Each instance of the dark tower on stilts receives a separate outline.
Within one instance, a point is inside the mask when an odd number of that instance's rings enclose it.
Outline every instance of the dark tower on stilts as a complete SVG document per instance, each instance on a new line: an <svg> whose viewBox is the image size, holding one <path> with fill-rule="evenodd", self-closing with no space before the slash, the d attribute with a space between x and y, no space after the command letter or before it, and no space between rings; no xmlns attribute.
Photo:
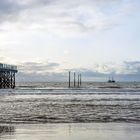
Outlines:
<svg viewBox="0 0 140 140"><path fill-rule="evenodd" d="M78 73L78 83L77 87L79 87L80 81L79 77L80 79L80 75Z"/></svg>
<svg viewBox="0 0 140 140"><path fill-rule="evenodd" d="M0 63L0 88L15 88L15 73L19 72L17 70L17 66L4 64Z"/></svg>
<svg viewBox="0 0 140 140"><path fill-rule="evenodd" d="M69 87L68 85L69 89L71 87L70 82L71 84L71 72L69 70Z"/></svg>
<svg viewBox="0 0 140 140"><path fill-rule="evenodd" d="M76 81L75 76L76 76L74 71L74 87L76 87Z"/></svg>
<svg viewBox="0 0 140 140"><path fill-rule="evenodd" d="M82 83L81 74L79 75L80 77L80 87Z"/></svg>

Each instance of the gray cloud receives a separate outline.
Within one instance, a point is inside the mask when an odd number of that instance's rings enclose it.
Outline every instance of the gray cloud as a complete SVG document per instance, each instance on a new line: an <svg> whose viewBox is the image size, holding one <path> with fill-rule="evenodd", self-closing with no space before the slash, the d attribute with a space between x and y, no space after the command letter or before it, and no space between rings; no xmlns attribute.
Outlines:
<svg viewBox="0 0 140 140"><path fill-rule="evenodd" d="M50 70L54 70L56 68L60 66L60 64L52 62L42 63L30 62L26 62L28 63L23 63L18 66L18 67L21 72L32 73L41 73L46 72Z"/></svg>
<svg viewBox="0 0 140 140"><path fill-rule="evenodd" d="M112 66L112 63L108 64L104 64L102 67L101 66L94 67L94 69L81 68L73 69L64 69L64 70L60 72L56 72L55 69L58 68L59 68L60 64L56 63L48 63L44 64L40 63L31 63L33 62L28 63L24 63L24 64L21 68L20 66L19 72L17 75L18 82L19 81L67 81L68 77L68 71L71 71L72 73L71 72L72 76L74 71L76 74L81 73L82 75L82 79L85 81L107 81L109 77L109 76L113 76L118 81L140 81L140 61L129 61L131 62L126 61L128 62L124 62L121 64L117 64ZM104 70L104 71L100 69L103 68L104 68ZM103 67L107 67L105 68ZM108 73L107 71L108 69Z"/></svg>
<svg viewBox="0 0 140 140"><path fill-rule="evenodd" d="M45 4L45 5L49 5L47 4L51 3L51 0L23 0L25 1L17 0L1 0L0 3L0 22L2 22L9 21L9 22L18 20L19 19L21 15L20 14L26 10L32 9L33 8L38 7Z"/></svg>
<svg viewBox="0 0 140 140"><path fill-rule="evenodd" d="M70 69L70 71L79 73L78 72L82 73L83 79L86 81L107 81L109 77L114 77L116 81L140 81L140 61L126 61L120 64L110 63L99 65L95 64L93 69L79 68L81 69Z"/></svg>
<svg viewBox="0 0 140 140"><path fill-rule="evenodd" d="M27 82L25 81L34 82L42 82L49 81L47 82L54 81L66 81L67 79L67 74L65 73L49 72L43 73L39 73L33 72L31 73L19 72L16 77L18 83L19 82Z"/></svg>
<svg viewBox="0 0 140 140"><path fill-rule="evenodd" d="M130 61L125 61L124 64L129 73L127 74L140 74L140 61L134 61L128 62Z"/></svg>
<svg viewBox="0 0 140 140"><path fill-rule="evenodd" d="M77 0L23 0L25 1L17 0L1 0L0 3L0 21L1 23L7 21L11 22L12 21L16 22L25 29L26 27L27 29L46 30L44 29L54 32L85 32L97 29L108 29L119 24L117 21L118 17L118 15L124 14L126 5L128 5L128 2L123 3L123 0L116 0L118 1L110 0ZM111 11L108 10L112 7ZM127 7L126 10L128 10Z"/></svg>
<svg viewBox="0 0 140 140"><path fill-rule="evenodd" d="M0 22L10 21L16 18L19 12L20 10L21 12L21 7L17 5L18 4L10 0L1 0L0 3Z"/></svg>

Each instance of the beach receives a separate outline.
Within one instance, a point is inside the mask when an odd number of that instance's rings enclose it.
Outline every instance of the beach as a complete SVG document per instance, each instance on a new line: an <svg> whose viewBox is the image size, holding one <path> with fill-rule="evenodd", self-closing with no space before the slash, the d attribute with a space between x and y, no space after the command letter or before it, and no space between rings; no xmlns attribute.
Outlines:
<svg viewBox="0 0 140 140"><path fill-rule="evenodd" d="M0 140L140 140L140 0L0 0Z"/></svg>
<svg viewBox="0 0 140 140"><path fill-rule="evenodd" d="M72 123L66 124L62 123L56 124L15 124L13 130L10 132L4 132L0 133L0 139L3 140L48 140L46 139L53 140L113 140L139 140L140 138L140 133L139 135L140 130L140 126L139 124L125 123Z"/></svg>
<svg viewBox="0 0 140 140"><path fill-rule="evenodd" d="M140 138L139 132L140 128L140 83L118 83L114 84L102 83L84 83L81 88L68 88L66 83L24 83L16 85L18 86L14 89L0 89L0 125L2 128L0 136L2 140L20 140L24 139L35 140L43 140L47 139L54 140L64 139L79 140L84 139L91 140L95 139L100 140L118 140L116 139L123 140L125 139L130 140L139 140ZM3 130L3 125L7 127L9 125L11 129L7 128Z"/></svg>

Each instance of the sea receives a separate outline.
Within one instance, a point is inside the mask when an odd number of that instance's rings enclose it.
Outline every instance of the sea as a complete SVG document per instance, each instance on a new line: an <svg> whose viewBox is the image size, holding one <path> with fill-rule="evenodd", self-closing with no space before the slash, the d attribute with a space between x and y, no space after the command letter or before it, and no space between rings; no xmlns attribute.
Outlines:
<svg viewBox="0 0 140 140"><path fill-rule="evenodd" d="M91 140L117 140L115 139L139 140L140 138L140 82L120 82L116 83L98 82L84 82L79 88L78 86L74 87L72 82L70 89L67 82L26 82L24 83L17 83L15 89L0 89L0 138L3 140L20 140L24 139L35 140L43 140L47 139L54 140L64 139L77 140Z"/></svg>

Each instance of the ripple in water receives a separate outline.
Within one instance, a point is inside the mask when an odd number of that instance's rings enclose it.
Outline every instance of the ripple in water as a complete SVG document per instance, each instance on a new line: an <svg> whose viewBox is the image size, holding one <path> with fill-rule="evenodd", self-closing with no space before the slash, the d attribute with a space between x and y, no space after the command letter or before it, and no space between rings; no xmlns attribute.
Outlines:
<svg viewBox="0 0 140 140"><path fill-rule="evenodd" d="M65 87L55 87L51 88L49 87L45 87L45 85L39 86L38 85L34 86L33 85L26 87L19 87L13 90L0 90L0 122L3 123L41 123L39 122L48 123L62 123L93 122L135 122L140 123L140 93L139 84L135 85L129 82L129 87L126 83L118 85L116 85L122 88L118 88L113 88L107 85L103 87L103 83L96 83L96 85L91 86L91 84L80 89L69 89Z"/></svg>

